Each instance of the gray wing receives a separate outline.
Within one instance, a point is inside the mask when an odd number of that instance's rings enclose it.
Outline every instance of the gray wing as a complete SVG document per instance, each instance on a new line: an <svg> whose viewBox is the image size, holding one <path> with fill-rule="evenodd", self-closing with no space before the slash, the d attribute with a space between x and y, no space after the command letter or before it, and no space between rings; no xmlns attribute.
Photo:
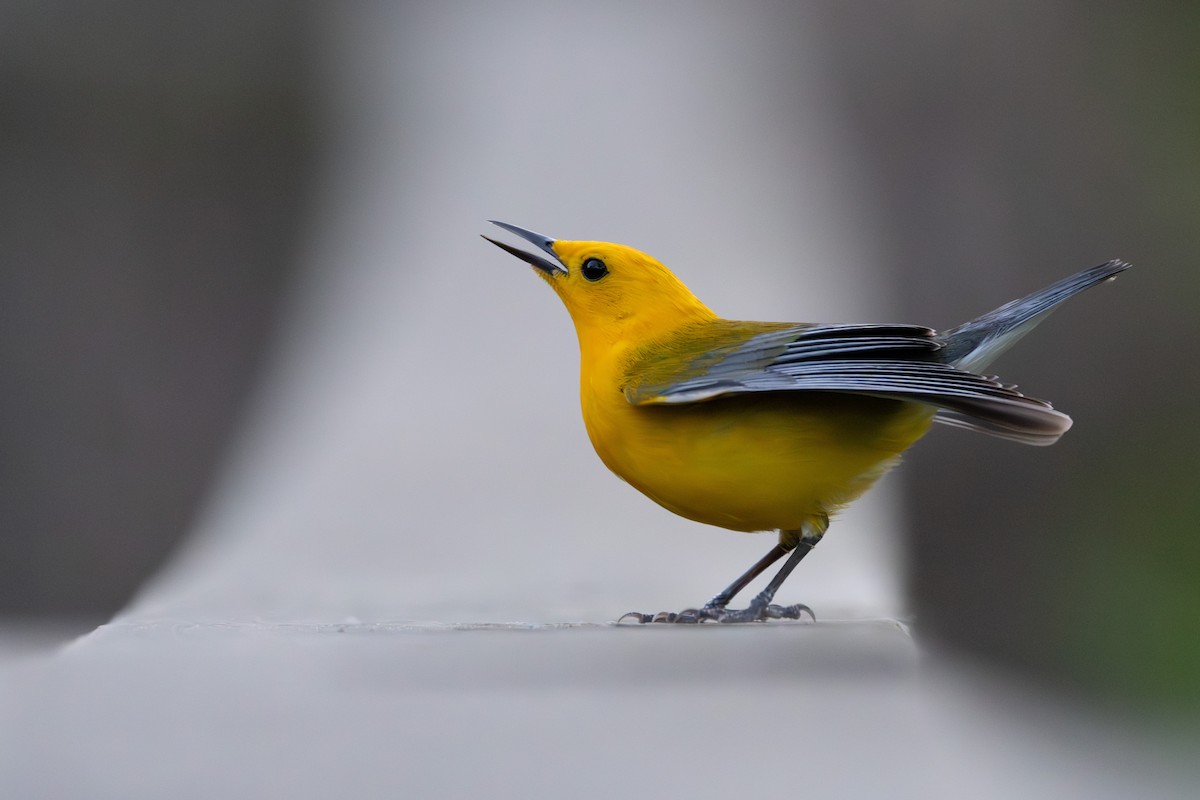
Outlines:
<svg viewBox="0 0 1200 800"><path fill-rule="evenodd" d="M1052 408L1048 402L1027 397L992 378L965 371L938 360L943 346L932 329L903 325L813 325L774 330L708 352L664 376L661 362L635 366L624 394L635 405L697 403L725 396L759 392L842 392L918 402L938 407L935 420L1025 443L1042 445L1054 443L1071 425L1070 418Z"/></svg>

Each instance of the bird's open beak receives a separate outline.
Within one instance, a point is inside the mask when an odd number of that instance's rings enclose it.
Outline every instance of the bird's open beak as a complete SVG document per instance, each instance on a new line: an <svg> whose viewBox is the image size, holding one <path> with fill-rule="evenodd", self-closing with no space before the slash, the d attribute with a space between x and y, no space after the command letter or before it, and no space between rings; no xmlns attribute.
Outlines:
<svg viewBox="0 0 1200 800"><path fill-rule="evenodd" d="M552 277L558 273L567 274L567 269L553 249L554 240L543 235L506 223L490 220L491 224L496 225L532 243L553 257L552 261L535 254L525 252L516 248L486 236L481 237L520 259L527 262L547 276Z"/></svg>

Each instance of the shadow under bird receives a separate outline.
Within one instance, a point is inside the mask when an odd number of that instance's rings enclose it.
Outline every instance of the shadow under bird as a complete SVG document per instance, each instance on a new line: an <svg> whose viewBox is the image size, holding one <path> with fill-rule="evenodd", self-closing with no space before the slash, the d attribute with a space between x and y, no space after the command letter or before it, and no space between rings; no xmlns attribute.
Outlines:
<svg viewBox="0 0 1200 800"><path fill-rule="evenodd" d="M899 457L937 421L1028 444L1051 445L1072 425L1068 416L980 372L1066 299L1130 267L1117 259L1081 272L943 333L918 325L780 323L726 320L717 316L660 262L632 248L612 243L556 240L511 224L493 223L538 247L546 256L483 237L531 266L557 292L574 321L581 352L581 406L586 429L596 452L610 470L666 509L693 520L737 531L778 531L778 542L765 556L702 607L671 613L624 615L639 622L744 622L815 615L806 605L773 605L774 596L793 569L822 538L833 514L860 495L899 461ZM786 555L784 565L746 608L734 610L727 605L751 581Z"/></svg>

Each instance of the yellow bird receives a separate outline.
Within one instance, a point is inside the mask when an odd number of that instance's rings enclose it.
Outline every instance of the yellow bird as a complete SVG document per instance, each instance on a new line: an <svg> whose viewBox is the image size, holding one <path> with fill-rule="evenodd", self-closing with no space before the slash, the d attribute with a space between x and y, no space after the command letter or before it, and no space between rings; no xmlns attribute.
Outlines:
<svg viewBox="0 0 1200 800"><path fill-rule="evenodd" d="M905 324L829 324L735 321L719 318L660 262L627 246L602 242L557 240L507 223L492 222L540 248L549 258L483 237L532 266L562 299L575 325L581 352L580 390L583 419L593 447L607 468L663 507L686 518L737 531L779 531L778 543L758 562L702 607L671 613L625 615L641 622L743 622L814 615L806 605L778 606L771 601L794 567L824 536L831 515L866 491L937 421L1037 446L1054 443L1071 425L1070 417L979 372L1064 300L1123 271L1130 265L1117 259L1079 273L946 332ZM789 557L765 588L744 610L727 609L732 597L783 556Z"/></svg>

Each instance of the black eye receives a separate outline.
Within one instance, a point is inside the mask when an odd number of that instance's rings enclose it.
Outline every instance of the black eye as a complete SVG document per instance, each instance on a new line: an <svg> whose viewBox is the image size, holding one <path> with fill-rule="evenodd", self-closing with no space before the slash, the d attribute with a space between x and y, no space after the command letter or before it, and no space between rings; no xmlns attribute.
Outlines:
<svg viewBox="0 0 1200 800"><path fill-rule="evenodd" d="M599 280L608 274L608 269L604 263L598 258L589 258L583 264L581 270L582 275L586 280L594 282Z"/></svg>

